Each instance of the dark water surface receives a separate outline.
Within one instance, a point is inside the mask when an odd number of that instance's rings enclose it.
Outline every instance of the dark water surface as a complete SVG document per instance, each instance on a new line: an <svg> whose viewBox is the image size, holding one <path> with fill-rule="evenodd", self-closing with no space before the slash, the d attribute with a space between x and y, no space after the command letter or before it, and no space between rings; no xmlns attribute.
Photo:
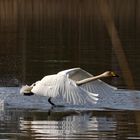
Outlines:
<svg viewBox="0 0 140 140"><path fill-rule="evenodd" d="M120 111L112 110L96 111L98 110L92 111L64 111L58 108L58 109L42 111L40 110L18 110L14 109L1 111L0 114L0 140L7 140L7 139L11 140L18 139L16 140L47 139L71 139L100 140L113 140L136 139L140 139L140 121L139 117L140 113L139 111Z"/></svg>

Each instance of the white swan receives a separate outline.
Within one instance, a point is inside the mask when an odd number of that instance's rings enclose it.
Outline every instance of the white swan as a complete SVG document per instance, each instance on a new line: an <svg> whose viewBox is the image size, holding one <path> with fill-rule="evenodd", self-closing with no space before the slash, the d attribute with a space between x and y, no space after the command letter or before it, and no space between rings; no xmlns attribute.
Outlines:
<svg viewBox="0 0 140 140"><path fill-rule="evenodd" d="M80 68L72 68L74 69L65 70L58 73L54 75L50 75L46 76L42 79L39 81L38 81L30 86L27 85L22 87L20 90L20 93L26 95L31 95L35 94L38 95L47 96L49 97L48 101L52 106L56 106L53 102L52 104L51 98L53 98L59 96L64 99L67 103L78 104L92 103L96 103L98 99L98 91L96 94L95 89L96 87L100 86L104 88L104 90L107 90L107 92L110 90L114 89L115 87L109 85L98 79L108 77L114 77L118 76L113 72L109 71L107 71L97 76L94 76L84 70Z"/></svg>

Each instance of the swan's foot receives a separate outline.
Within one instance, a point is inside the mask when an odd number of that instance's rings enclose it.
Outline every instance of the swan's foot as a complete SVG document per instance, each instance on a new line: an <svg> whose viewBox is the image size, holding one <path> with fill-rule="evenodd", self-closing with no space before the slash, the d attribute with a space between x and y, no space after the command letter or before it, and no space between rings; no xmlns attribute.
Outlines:
<svg viewBox="0 0 140 140"><path fill-rule="evenodd" d="M48 100L48 101L52 106L52 108L57 107L64 107L64 105L58 105L54 104L51 100L51 96Z"/></svg>

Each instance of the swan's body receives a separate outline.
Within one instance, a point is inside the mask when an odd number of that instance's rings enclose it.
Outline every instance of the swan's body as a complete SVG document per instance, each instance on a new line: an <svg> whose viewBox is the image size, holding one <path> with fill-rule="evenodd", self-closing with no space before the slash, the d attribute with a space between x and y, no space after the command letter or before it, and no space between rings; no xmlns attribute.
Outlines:
<svg viewBox="0 0 140 140"><path fill-rule="evenodd" d="M94 76L80 68L72 68L74 69L65 70L58 73L54 75L50 75L46 76L41 80L30 86L25 86L19 91L22 93L27 93L27 96L30 90L31 92L29 93L33 93L37 95L47 96L50 97L49 100L52 98L58 97L58 96L62 98L65 102L75 104L84 104L88 102L89 103L96 103L98 100L98 95L100 91L107 92L111 92L117 88L114 87L109 85L98 79L103 77L107 77L105 72L102 74L94 77ZM52 105L51 101L49 101Z"/></svg>

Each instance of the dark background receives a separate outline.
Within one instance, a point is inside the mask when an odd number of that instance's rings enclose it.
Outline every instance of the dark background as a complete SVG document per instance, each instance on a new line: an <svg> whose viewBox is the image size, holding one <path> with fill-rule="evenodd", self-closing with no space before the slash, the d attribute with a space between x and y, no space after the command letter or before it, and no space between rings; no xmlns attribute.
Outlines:
<svg viewBox="0 0 140 140"><path fill-rule="evenodd" d="M116 80L112 80L112 84L118 87L128 88L129 87L140 89L140 65L140 14L140 0L0 0L0 86L16 86L25 83L29 84L40 79L45 75L57 73L58 71L74 67L80 67L95 75L107 70L113 69L120 74L120 78ZM122 48L123 52L116 48L119 46ZM129 85L128 81L134 84L134 86ZM126 78L130 76L130 80ZM126 58L126 60L122 58ZM124 74L128 72L128 74Z"/></svg>

